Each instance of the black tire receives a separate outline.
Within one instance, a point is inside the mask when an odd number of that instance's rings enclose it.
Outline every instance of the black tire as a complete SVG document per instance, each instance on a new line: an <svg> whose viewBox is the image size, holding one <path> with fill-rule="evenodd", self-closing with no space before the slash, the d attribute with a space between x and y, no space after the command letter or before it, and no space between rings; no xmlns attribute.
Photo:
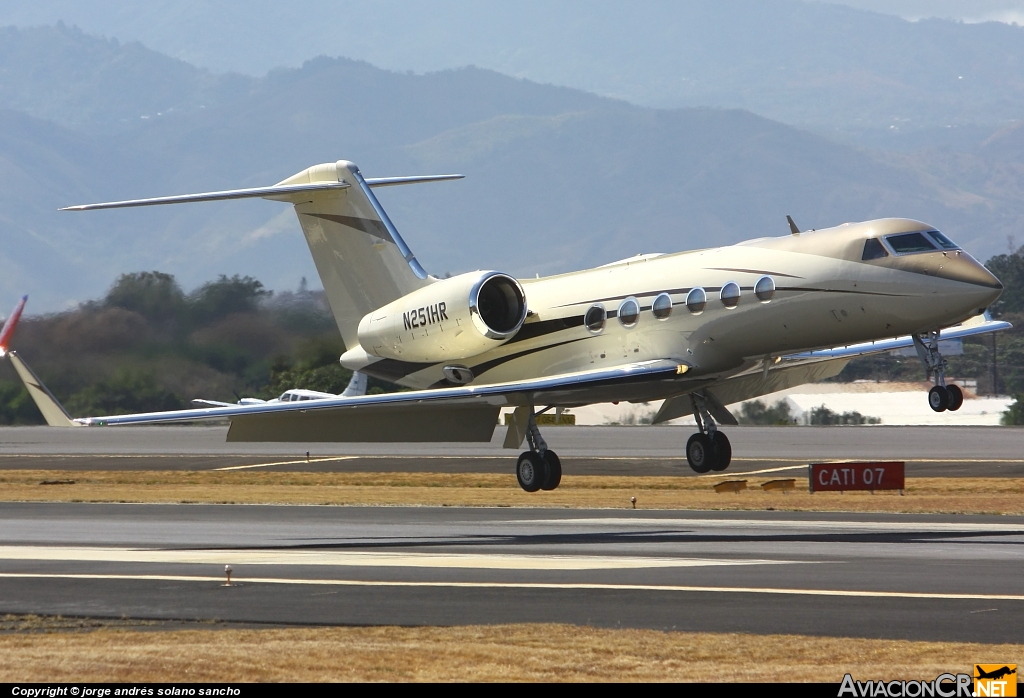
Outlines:
<svg viewBox="0 0 1024 698"><path fill-rule="evenodd" d="M964 398L963 392L960 387L954 384L946 386L946 390L949 396L949 402L947 408L950 411L957 411L962 406Z"/></svg>
<svg viewBox="0 0 1024 698"><path fill-rule="evenodd" d="M706 473L710 471L716 461L716 454L712 439L702 433L698 433L691 436L687 442L686 451L687 459L691 469L700 474Z"/></svg>
<svg viewBox="0 0 1024 698"><path fill-rule="evenodd" d="M548 479L549 469L548 465L538 454L528 451L522 453L517 462L516 473L518 482L522 489L528 492L537 492Z"/></svg>
<svg viewBox="0 0 1024 698"><path fill-rule="evenodd" d="M930 390L928 396L929 406L936 412L942 412L947 409L950 401L950 395L946 388L942 386L933 386Z"/></svg>
<svg viewBox="0 0 1024 698"><path fill-rule="evenodd" d="M712 441L715 451L715 460L712 469L717 472L726 470L730 464L732 455L731 444L725 434L720 431L716 431L712 437Z"/></svg>
<svg viewBox="0 0 1024 698"><path fill-rule="evenodd" d="M547 491L556 489L560 483L562 475L562 469L560 461L556 453L548 449L545 453L544 458L548 466L548 476L545 482L540 488Z"/></svg>

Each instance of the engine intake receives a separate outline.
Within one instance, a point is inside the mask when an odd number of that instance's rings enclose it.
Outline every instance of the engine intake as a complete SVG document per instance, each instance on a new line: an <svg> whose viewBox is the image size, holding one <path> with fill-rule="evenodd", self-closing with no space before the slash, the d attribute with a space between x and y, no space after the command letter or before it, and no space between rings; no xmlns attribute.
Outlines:
<svg viewBox="0 0 1024 698"><path fill-rule="evenodd" d="M418 362L437 362L471 357L501 345L516 334L526 319L527 303L522 287L513 277L494 271L468 273L433 283L364 316L358 327L358 338L363 350L374 356Z"/></svg>

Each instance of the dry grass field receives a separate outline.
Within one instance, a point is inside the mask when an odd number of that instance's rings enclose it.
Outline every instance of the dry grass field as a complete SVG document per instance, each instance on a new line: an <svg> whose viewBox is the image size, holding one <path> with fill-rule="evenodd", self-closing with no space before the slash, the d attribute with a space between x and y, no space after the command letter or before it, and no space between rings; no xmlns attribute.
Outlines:
<svg viewBox="0 0 1024 698"><path fill-rule="evenodd" d="M749 477L747 491L717 494L711 487L724 477L664 477L566 476L557 490L551 492L523 493L512 475L421 473L339 473L228 471L101 471L12 470L0 472L0 501L134 502L349 505L492 506L594 508L631 508L631 498L635 496L637 509L759 510L1001 514L1024 515L1024 479L1002 478L911 478L904 496L894 492L808 493L805 480L798 477L796 490L762 492L759 485L773 478Z"/></svg>
<svg viewBox="0 0 1024 698"><path fill-rule="evenodd" d="M695 633L595 628L550 624L410 628L386 627L173 630L160 632L117 624L96 629L96 624L20 618L6 621L7 632L0 634L0 682L18 682L353 681L794 681L839 682L847 671L857 679L933 679L942 672L969 672L975 662L1024 663L1024 646L806 637L802 636Z"/></svg>

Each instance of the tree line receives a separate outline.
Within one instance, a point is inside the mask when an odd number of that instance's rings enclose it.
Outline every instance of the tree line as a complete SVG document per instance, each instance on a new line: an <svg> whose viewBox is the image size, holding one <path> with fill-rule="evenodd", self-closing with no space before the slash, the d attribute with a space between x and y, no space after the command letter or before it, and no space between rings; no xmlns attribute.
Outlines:
<svg viewBox="0 0 1024 698"><path fill-rule="evenodd" d="M66 312L22 318L11 346L21 354L74 417L186 408L195 396L232 402L241 397L273 398L288 388L300 387L339 393L346 387L352 373L338 364L344 348L323 291L308 291L304 279L298 290L273 293L251 276L222 276L186 293L171 274L154 271L120 275L102 299L88 302ZM8 362L0 362L0 424L39 424L44 421ZM371 392L397 389L393 385L371 379Z"/></svg>

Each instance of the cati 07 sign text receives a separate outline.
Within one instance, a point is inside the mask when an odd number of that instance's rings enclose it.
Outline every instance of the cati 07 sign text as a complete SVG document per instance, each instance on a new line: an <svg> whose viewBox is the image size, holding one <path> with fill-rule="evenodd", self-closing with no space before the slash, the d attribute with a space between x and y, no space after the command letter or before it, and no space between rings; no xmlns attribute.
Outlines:
<svg viewBox="0 0 1024 698"><path fill-rule="evenodd" d="M819 463L810 465L809 476L810 492L860 490L901 490L905 489L904 462L863 462L861 463Z"/></svg>

